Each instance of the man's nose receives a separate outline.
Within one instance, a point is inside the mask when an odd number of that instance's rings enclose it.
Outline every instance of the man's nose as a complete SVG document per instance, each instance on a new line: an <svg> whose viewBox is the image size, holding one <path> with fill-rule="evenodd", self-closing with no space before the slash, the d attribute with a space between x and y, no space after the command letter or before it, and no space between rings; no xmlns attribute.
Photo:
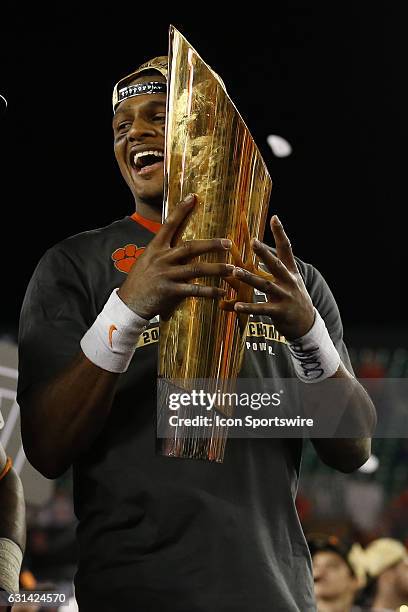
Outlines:
<svg viewBox="0 0 408 612"><path fill-rule="evenodd" d="M136 118L133 123L127 134L128 140L132 142L137 141L143 141L146 137L150 137L156 134L155 128L152 124L141 118Z"/></svg>

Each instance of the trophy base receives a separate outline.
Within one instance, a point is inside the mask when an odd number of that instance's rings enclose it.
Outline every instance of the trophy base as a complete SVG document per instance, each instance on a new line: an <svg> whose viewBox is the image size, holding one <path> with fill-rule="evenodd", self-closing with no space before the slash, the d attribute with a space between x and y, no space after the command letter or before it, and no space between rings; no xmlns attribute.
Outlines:
<svg viewBox="0 0 408 612"><path fill-rule="evenodd" d="M219 411L213 408L209 410L204 406L191 405L185 406L181 404L176 409L171 407L170 397L185 395L187 390L164 379L159 379L158 390L157 433L157 441L156 452L162 456L180 458L199 459L208 461L223 462L228 434L228 426L221 424L218 417L223 415Z"/></svg>

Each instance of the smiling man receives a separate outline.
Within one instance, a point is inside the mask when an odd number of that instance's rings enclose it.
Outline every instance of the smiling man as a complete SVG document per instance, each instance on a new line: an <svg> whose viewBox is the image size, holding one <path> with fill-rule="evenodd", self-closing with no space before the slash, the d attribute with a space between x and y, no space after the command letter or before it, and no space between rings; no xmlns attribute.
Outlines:
<svg viewBox="0 0 408 612"><path fill-rule="evenodd" d="M122 101L118 100L114 105L116 111L114 116L113 123L115 155L123 177L128 185L135 199L138 213L160 223L162 218L164 159L164 149L166 106L166 79L164 75L151 70L146 70L137 78L125 79L118 83L117 89L122 88ZM142 138L129 134L136 119L139 123L141 129L145 131ZM124 91L131 92L140 91L139 95L144 97L136 100L134 95L124 96ZM146 94L146 82L154 83Z"/></svg>
<svg viewBox="0 0 408 612"><path fill-rule="evenodd" d="M275 216L272 227L277 247L276 256L265 244L254 244L257 253L277 279L274 284L225 263L197 262L198 255L213 252L224 260L232 245L226 238L185 242L172 247L174 236L195 205L195 196L186 197L161 226L167 61L164 57L149 61L114 87L114 152L123 177L135 197L134 214L103 228L71 237L49 250L38 265L28 288L21 315L19 399L22 413L22 431L26 454L35 467L52 479L73 465L75 510L78 518L79 566L75 581L80 612L132 609L147 612L248 612L308 612L315 609L310 557L294 505L302 446L301 440L229 440L223 464L165 457L155 454L155 428L158 316L166 318L186 296L217 300L226 292L196 283L196 278L235 275L258 290L258 303L235 305L275 332L249 339L241 375L248 377L298 377L308 384L307 362L317 359L321 380L334 376L344 378L354 402L369 423L374 413L368 397L352 376L337 306L324 280L313 267L295 260L283 227ZM314 441L321 458L334 467L349 472L365 462L369 453L369 440Z"/></svg>

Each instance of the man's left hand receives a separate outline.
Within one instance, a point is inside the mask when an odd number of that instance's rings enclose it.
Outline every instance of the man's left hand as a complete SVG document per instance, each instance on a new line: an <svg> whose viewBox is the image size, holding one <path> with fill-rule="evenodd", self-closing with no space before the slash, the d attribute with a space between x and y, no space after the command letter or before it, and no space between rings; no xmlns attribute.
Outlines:
<svg viewBox="0 0 408 612"><path fill-rule="evenodd" d="M257 240L252 241L253 250L273 276L274 280L268 280L240 268L235 268L233 274L236 278L265 293L267 301L263 303L250 303L236 302L235 311L257 315L267 315L272 319L280 333L290 340L300 338L310 330L314 322L314 307L298 269L295 261L290 242L276 214L272 218L270 223L276 246L277 256L275 256L265 244Z"/></svg>

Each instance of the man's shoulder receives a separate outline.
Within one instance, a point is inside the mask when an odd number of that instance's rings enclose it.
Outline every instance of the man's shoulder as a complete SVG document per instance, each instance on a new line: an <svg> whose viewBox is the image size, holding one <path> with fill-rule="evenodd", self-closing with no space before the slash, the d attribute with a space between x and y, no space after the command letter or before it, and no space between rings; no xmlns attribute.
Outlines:
<svg viewBox="0 0 408 612"><path fill-rule="evenodd" d="M78 272L87 270L91 273L95 270L94 266L109 260L118 248L129 243L133 237L134 223L127 217L115 221L106 226L84 231L68 237L56 243L47 249L40 259L33 276L37 278L47 278L51 274L70 274L74 270Z"/></svg>
<svg viewBox="0 0 408 612"><path fill-rule="evenodd" d="M106 259L107 255L111 256L115 251L121 248L126 248L130 243L137 248L138 243L145 245L146 241L141 234L137 224L132 221L130 217L125 217L121 219L116 220L108 225L80 232L63 239L52 246L45 252L42 258L42 263L51 262L63 261L68 259L72 262L77 262L96 261L99 259Z"/></svg>
<svg viewBox="0 0 408 612"><path fill-rule="evenodd" d="M51 249L68 252L91 248L96 245L102 244L111 239L114 240L118 237L122 237L125 230L133 228L129 217L125 217L114 221L108 225L84 231L70 236L55 244Z"/></svg>

